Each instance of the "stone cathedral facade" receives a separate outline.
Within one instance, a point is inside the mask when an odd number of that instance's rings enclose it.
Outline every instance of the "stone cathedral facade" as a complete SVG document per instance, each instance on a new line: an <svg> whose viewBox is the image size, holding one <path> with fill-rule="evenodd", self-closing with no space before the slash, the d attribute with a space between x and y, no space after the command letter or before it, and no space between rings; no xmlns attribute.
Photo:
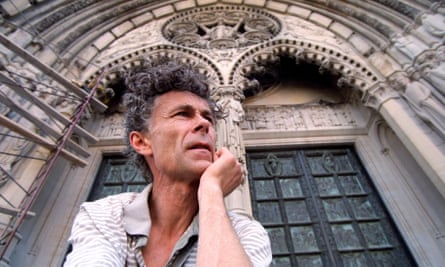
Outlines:
<svg viewBox="0 0 445 267"><path fill-rule="evenodd" d="M209 78L213 97L224 112L218 123L218 146L227 146L245 167L245 182L225 200L229 209L255 217L264 225L271 237L275 266L442 266L445 261L445 25L445 2L430 0L311 0L131 0L75 0L0 0L0 44L0 230L1 266L61 266L69 247L67 241L74 216L82 202L121 192L141 190L145 185L135 168L124 156L122 96L125 92L122 75L146 59L152 60L161 57L175 58L193 65Z"/></svg>

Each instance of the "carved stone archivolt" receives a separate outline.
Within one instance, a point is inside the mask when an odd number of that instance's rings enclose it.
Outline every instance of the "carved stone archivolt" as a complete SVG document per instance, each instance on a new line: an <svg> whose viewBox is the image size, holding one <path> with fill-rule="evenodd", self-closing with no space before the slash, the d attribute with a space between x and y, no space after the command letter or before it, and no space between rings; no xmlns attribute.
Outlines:
<svg viewBox="0 0 445 267"><path fill-rule="evenodd" d="M239 84L243 87L245 95L255 95L266 88L261 88L259 82L248 78L256 73L268 73L269 77L271 73L266 67L273 66L279 63L281 57L288 57L294 59L298 63L302 61L319 66L320 73L329 72L340 77L338 81L338 86L347 86L364 92L371 86L381 79L376 73L367 67L365 63L358 59L343 53L340 49L318 43L307 41L301 41L285 39L281 39L268 42L259 47L256 47L243 54L241 58L236 62L232 71L229 77L229 83Z"/></svg>
<svg viewBox="0 0 445 267"><path fill-rule="evenodd" d="M124 73L141 64L146 60L151 61L161 57L176 59L191 65L200 72L207 76L208 81L211 88L216 88L224 83L223 75L215 63L204 54L198 53L187 48L169 45L156 45L134 51L130 53L122 55L105 65L107 66L107 72L104 80L99 81L99 88L107 89L111 89L116 99L108 99L108 101L113 103L116 106L120 106L121 98L124 93L125 88L122 85L122 81ZM87 84L96 80L101 73L101 70L98 70L83 83ZM118 109L109 110L111 113L123 111Z"/></svg>
<svg viewBox="0 0 445 267"><path fill-rule="evenodd" d="M270 39L278 34L281 28L280 24L277 18L268 13L256 9L243 6L233 6L217 5L217 6L195 9L191 11L180 13L168 21L163 28L162 32L165 38L177 44L194 48L211 49L226 49L243 47L258 44Z"/></svg>

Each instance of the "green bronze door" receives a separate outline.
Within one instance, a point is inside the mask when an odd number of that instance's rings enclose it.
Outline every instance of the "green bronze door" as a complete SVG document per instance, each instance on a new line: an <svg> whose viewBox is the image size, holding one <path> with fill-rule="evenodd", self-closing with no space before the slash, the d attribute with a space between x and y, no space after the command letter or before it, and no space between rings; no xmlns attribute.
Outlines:
<svg viewBox="0 0 445 267"><path fill-rule="evenodd" d="M361 165L352 147L336 147L327 149L311 149L256 151L248 152L247 158L254 216L262 223L270 235L273 254L273 266L390 266L416 266L414 262L364 169Z"/></svg>
<svg viewBox="0 0 445 267"><path fill-rule="evenodd" d="M140 192L146 187L147 183L144 179L135 165L131 163L128 159L120 155L114 156L105 156L102 162L91 192L88 198L89 201L91 201L108 196L124 192Z"/></svg>

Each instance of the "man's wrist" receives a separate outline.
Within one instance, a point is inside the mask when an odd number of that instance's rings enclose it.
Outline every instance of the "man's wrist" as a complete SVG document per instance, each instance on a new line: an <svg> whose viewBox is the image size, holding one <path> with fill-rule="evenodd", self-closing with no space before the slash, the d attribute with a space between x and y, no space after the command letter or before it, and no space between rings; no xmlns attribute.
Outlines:
<svg viewBox="0 0 445 267"><path fill-rule="evenodd" d="M224 194L222 189L220 185L215 182L205 181L201 181L198 191L198 201L213 202L216 200L224 198Z"/></svg>

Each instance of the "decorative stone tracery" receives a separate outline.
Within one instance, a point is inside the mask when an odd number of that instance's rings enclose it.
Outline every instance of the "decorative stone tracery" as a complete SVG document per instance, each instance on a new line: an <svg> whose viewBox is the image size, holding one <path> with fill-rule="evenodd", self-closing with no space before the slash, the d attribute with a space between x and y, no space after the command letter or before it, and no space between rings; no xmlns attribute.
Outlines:
<svg viewBox="0 0 445 267"><path fill-rule="evenodd" d="M280 24L277 18L265 12L252 8L241 6L215 6L210 7L195 9L191 11L181 13L169 20L164 26L162 31L165 38L177 44L189 47L208 49L224 49L244 47L261 43L277 35L281 28Z"/></svg>

